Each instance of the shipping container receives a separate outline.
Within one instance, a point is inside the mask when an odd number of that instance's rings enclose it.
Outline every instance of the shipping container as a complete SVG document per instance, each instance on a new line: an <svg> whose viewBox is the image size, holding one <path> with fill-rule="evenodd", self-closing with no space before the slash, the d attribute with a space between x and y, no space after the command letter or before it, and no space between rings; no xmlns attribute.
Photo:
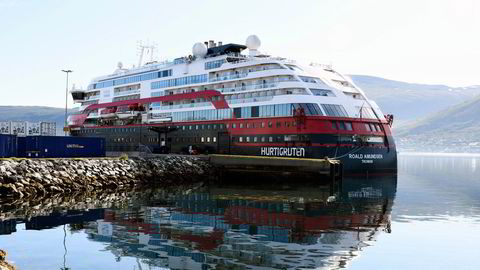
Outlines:
<svg viewBox="0 0 480 270"><path fill-rule="evenodd" d="M40 122L27 122L27 136L36 136L41 135L40 130Z"/></svg>
<svg viewBox="0 0 480 270"><path fill-rule="evenodd" d="M16 157L17 155L17 137L13 135L8 135L0 134L0 158L9 157Z"/></svg>
<svg viewBox="0 0 480 270"><path fill-rule="evenodd" d="M40 125L40 135L45 136L56 136L56 123L54 122L41 122Z"/></svg>
<svg viewBox="0 0 480 270"><path fill-rule="evenodd" d="M13 135L22 136L26 136L27 134L27 122L23 121L12 121L11 124L11 134Z"/></svg>
<svg viewBox="0 0 480 270"><path fill-rule="evenodd" d="M17 157L26 157L26 137L17 137Z"/></svg>
<svg viewBox="0 0 480 270"><path fill-rule="evenodd" d="M57 136L28 136L20 140L25 140L25 154L19 152L19 155L34 158L55 158L57 157L61 158L80 157L105 157L105 138L83 137Z"/></svg>
<svg viewBox="0 0 480 270"><path fill-rule="evenodd" d="M0 121L0 134L4 134L9 135L11 134L11 122L9 121Z"/></svg>

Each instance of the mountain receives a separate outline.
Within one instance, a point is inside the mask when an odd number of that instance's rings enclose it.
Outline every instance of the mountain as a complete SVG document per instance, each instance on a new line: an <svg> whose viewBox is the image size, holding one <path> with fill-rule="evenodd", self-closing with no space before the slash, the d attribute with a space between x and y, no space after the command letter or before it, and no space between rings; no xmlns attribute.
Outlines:
<svg viewBox="0 0 480 270"><path fill-rule="evenodd" d="M480 152L480 114L480 95L473 99L436 113L395 130L395 134L400 148L402 149L413 150L451 152Z"/></svg>
<svg viewBox="0 0 480 270"><path fill-rule="evenodd" d="M395 126L398 127L408 122L423 118L428 115L472 99L476 96L480 94L480 85L465 87L451 87L444 85L435 85L410 83L386 79L378 77L362 75L350 75L354 83L365 91L368 97L376 102L385 114L393 114L395 117Z"/></svg>

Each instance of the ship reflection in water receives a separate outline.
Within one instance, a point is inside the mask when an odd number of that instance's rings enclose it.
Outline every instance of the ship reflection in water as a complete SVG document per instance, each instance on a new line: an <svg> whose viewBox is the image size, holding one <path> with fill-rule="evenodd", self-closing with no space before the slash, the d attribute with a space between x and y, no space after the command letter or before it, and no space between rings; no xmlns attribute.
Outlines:
<svg viewBox="0 0 480 270"><path fill-rule="evenodd" d="M370 245L378 233L383 231L390 232L389 217L396 189L396 179L374 179L361 183L352 179L320 188L299 189L292 191L277 191L222 188L212 188L207 192L175 196L167 200L160 196L156 203L151 201L151 206L132 207L127 209L106 209L104 219L87 223L86 230L91 240L109 243L108 249L118 258L125 256L135 256L148 265L178 269L236 268L235 269L268 267L279 268L315 268L320 267L333 268L345 266L353 257L358 256L363 247Z"/></svg>
<svg viewBox="0 0 480 270"><path fill-rule="evenodd" d="M364 247L374 244L375 238L382 233L390 233L390 215L396 191L396 178L390 177L363 180L347 179L337 183L328 183L321 186L298 188L284 187L275 191L267 186L260 189L244 187L210 187L201 192L175 195L162 191L143 192L140 197L131 197L128 201L109 208L67 211L25 220L25 229L46 229L69 223L70 230L83 229L90 241L103 244L102 254L110 253L112 264L130 258L135 258L135 269L163 268L180 269L218 269L303 268L344 268L355 257L360 255ZM5 220L2 227L4 233L15 231Z"/></svg>

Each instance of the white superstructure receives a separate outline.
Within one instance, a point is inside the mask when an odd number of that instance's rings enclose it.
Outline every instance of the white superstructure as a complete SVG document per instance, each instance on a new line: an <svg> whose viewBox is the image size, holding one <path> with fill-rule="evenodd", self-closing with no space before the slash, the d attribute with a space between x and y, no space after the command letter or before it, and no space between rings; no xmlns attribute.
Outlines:
<svg viewBox="0 0 480 270"><path fill-rule="evenodd" d="M120 62L113 74L94 78L86 90L72 89L75 102L81 103L80 112L92 104L107 104L120 101L141 99L186 93L195 93L207 90L217 90L223 95L217 99L224 99L230 109L261 106L259 113L265 116L288 116L292 110L269 112L268 105L305 104L306 115L317 115L358 118L368 118L385 120L383 114L375 103L367 99L361 90L353 84L351 80L337 72L329 65L310 64L304 65L284 58L265 55L259 51L260 39L254 35L247 37L246 45L216 43L212 41L203 43L197 43L193 46L192 55L178 58L173 61L157 62L150 62L142 66L126 70ZM139 118L145 124L161 121L173 121L198 120L189 118L189 112L201 110L214 110L215 106L210 100L201 97L150 103ZM105 107L88 111L87 122L100 118L106 118L110 116ZM243 50L248 48L248 53L243 55ZM200 120L210 120L207 116Z"/></svg>

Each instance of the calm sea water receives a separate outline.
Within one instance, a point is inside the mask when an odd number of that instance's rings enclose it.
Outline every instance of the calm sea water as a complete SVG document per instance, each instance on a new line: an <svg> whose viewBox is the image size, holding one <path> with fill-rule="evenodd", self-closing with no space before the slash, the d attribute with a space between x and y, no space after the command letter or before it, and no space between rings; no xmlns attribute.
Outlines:
<svg viewBox="0 0 480 270"><path fill-rule="evenodd" d="M306 187L281 186L273 187L211 187L201 192L179 194L157 191L147 191L123 195L118 198L84 199L82 203L74 203L76 209L71 209L67 200L47 202L51 213L38 216L38 204L2 208L0 231L0 248L8 251L8 259L21 269L208 269L212 268L247 269L287 268L354 269L479 269L478 256L480 252L480 157L400 156L398 177L347 178L340 182Z"/></svg>

